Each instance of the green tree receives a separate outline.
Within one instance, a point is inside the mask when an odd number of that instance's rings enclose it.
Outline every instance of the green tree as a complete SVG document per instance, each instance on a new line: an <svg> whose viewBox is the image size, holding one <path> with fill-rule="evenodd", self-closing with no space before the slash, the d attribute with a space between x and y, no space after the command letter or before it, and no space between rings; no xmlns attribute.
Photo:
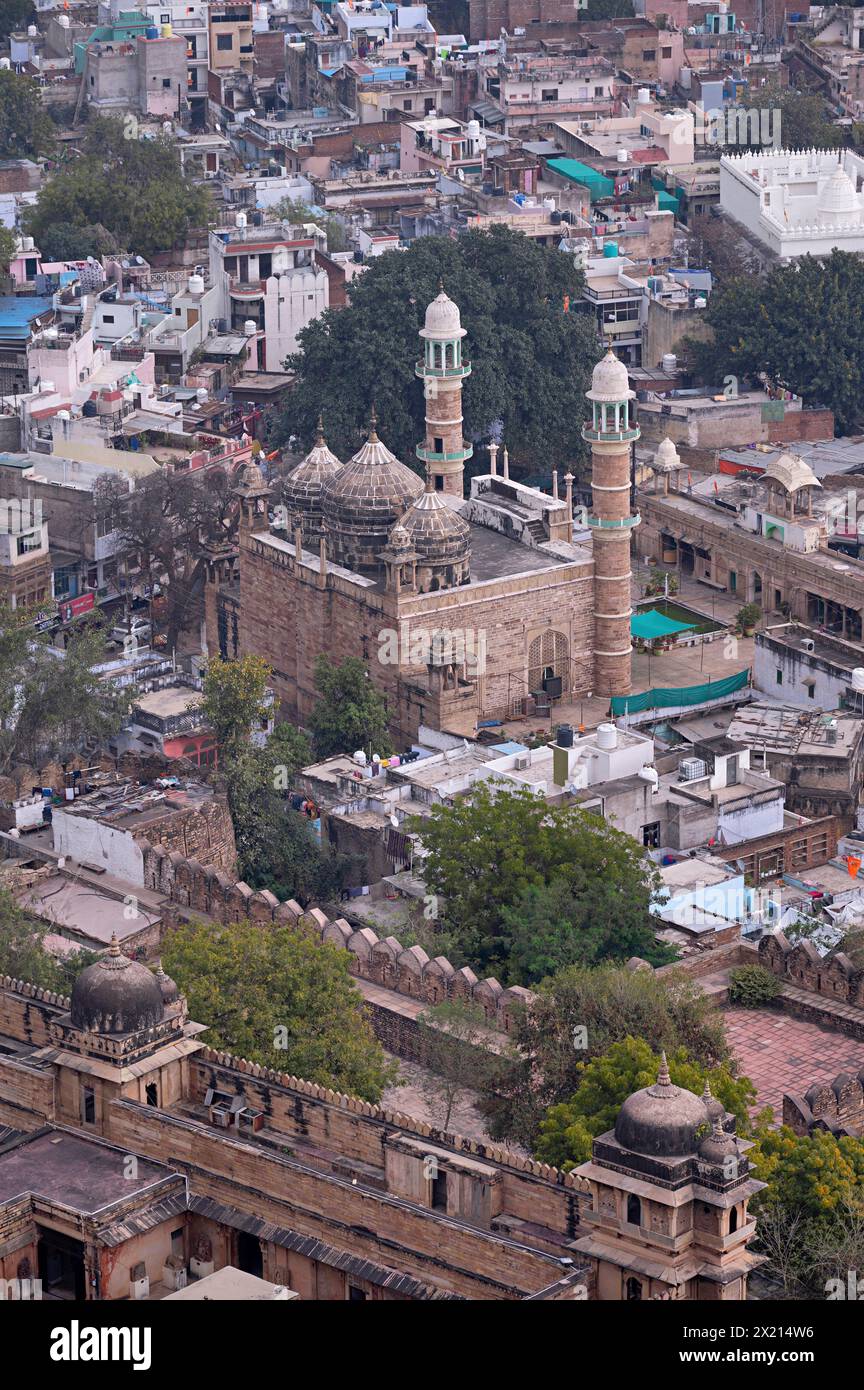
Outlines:
<svg viewBox="0 0 864 1390"><path fill-rule="evenodd" d="M41 104L40 88L34 79L6 70L0 72L0 157L12 159L26 158L34 159L49 152L54 142L55 126Z"/></svg>
<svg viewBox="0 0 864 1390"><path fill-rule="evenodd" d="M66 223L58 223L45 227L40 236L40 249L44 259L59 261L84 259L89 256L98 257L115 253L120 249L115 238L100 224L77 226Z"/></svg>
<svg viewBox="0 0 864 1390"><path fill-rule="evenodd" d="M48 635L34 632L32 611L0 606L0 773L20 762L37 766L48 759L78 750L89 738L106 739L116 734L129 707L130 691L122 692L101 678L93 668L104 659L104 635L99 616L90 621L79 621L70 631L64 656L50 649Z"/></svg>
<svg viewBox="0 0 864 1390"><path fill-rule="evenodd" d="M620 902L618 885L608 880L597 883L593 893L580 892L566 878L558 877L544 884L531 884L521 890L514 903L502 908L502 968L508 982L528 986L572 964L593 964L606 959L624 960L637 955L656 967L676 960L678 952L658 941L641 902Z"/></svg>
<svg viewBox="0 0 864 1390"><path fill-rule="evenodd" d="M300 200L284 198L269 211L270 216L296 224L316 223L326 232L328 252L345 251L348 247L348 241L344 226L336 216L325 212L321 213Z"/></svg>
<svg viewBox="0 0 864 1390"><path fill-rule="evenodd" d="M211 206L209 190L184 177L176 147L169 139L129 139L122 118L101 116L89 121L79 158L61 167L43 187L35 204L25 215L26 230L40 240L57 224L82 228L101 223L123 248L134 251L146 257L181 244L190 228L206 222Z"/></svg>
<svg viewBox="0 0 864 1390"><path fill-rule="evenodd" d="M187 996L191 1017L208 1025L210 1046L230 1051L253 1062L376 1102L396 1072L374 1035L362 999L349 973L347 952L319 940L312 929L242 921L225 926L187 922L169 935L163 954L164 967Z"/></svg>
<svg viewBox="0 0 864 1390"><path fill-rule="evenodd" d="M268 704L265 698L272 670L262 658L252 655L246 655L232 661L224 661L219 657L212 658L208 663L204 679L201 714L216 736L221 754L229 759L236 756L242 746L248 744L252 732L268 714Z"/></svg>
<svg viewBox="0 0 864 1390"><path fill-rule="evenodd" d="M319 697L309 721L315 752L320 759L343 753L351 753L359 749L385 757L393 750L387 729L387 712L384 700L372 683L361 659L350 657L337 665L323 655L316 661L315 684Z"/></svg>
<svg viewBox="0 0 864 1390"><path fill-rule="evenodd" d="M493 1135L534 1147L541 1122L549 1107L570 1101L582 1081L583 1063L607 1052L611 1045L632 1036L642 1039L655 1054L677 1055L680 1048L693 1063L710 1072L730 1060L722 1020L699 989L679 971L663 977L651 971L631 971L619 965L605 964L591 968L570 966L539 985L529 1005L518 1014L512 1040L516 1052L483 1099Z"/></svg>
<svg viewBox="0 0 864 1390"><path fill-rule="evenodd" d="M583 280L572 259L555 248L543 248L519 233L498 225L487 232L472 231L456 238L424 237L413 242L407 250L378 256L350 285L348 306L327 311L299 333L300 350L288 360L297 377L273 432L280 446L294 439L304 449L312 444L319 412L326 411L329 444L340 457L346 457L362 443L372 400L377 404L380 436L400 458L412 462L416 443L423 438L425 410L422 382L414 374L420 352L418 335L426 305L437 295L442 276L447 292L459 306L467 336L462 347L473 368L464 385L464 413L470 438L475 441L475 468L489 469L481 443L498 421L511 454L543 458L549 467L585 458L578 431L585 414L584 395L598 351L592 318L579 310Z"/></svg>
<svg viewBox="0 0 864 1390"><path fill-rule="evenodd" d="M837 433L854 433L861 427L864 384L864 264L858 255L836 250L822 260L807 255L788 265L777 266L763 282L751 278L731 280L711 296L706 314L714 335L712 343L686 345L687 360L705 380L716 382L726 375L734 375L742 386L745 379L764 375L769 384L790 390L804 398L809 405L820 405L834 411Z"/></svg>
<svg viewBox="0 0 864 1390"><path fill-rule="evenodd" d="M35 14L34 6L31 0L0 0L0 39L6 40L10 34L21 30L22 26L26 25Z"/></svg>
<svg viewBox="0 0 864 1390"><path fill-rule="evenodd" d="M99 959L101 953L81 950L59 959L45 949L45 940L48 930L48 925L18 906L11 892L0 888L0 975L7 975L65 995L70 992L75 979L82 970Z"/></svg>
<svg viewBox="0 0 864 1390"><path fill-rule="evenodd" d="M780 124L775 141L782 140L782 149L838 149L844 142L844 130L829 120L829 108L824 98L818 94L800 91L793 88L781 88L774 83L749 90L746 104L748 108L771 111Z"/></svg>
<svg viewBox="0 0 864 1390"><path fill-rule="evenodd" d="M605 1053L581 1064L581 1079L575 1092L567 1101L550 1107L541 1123L535 1156L566 1171L590 1158L593 1139L613 1128L619 1110L629 1095L654 1083L657 1078L659 1058L645 1040L629 1036L610 1047ZM749 1078L736 1076L726 1063L708 1070L689 1058L685 1048L679 1048L666 1056L672 1083L699 1095L708 1080L714 1097L736 1116L738 1132L743 1135L749 1131L749 1108L757 1093Z"/></svg>
<svg viewBox="0 0 864 1390"><path fill-rule="evenodd" d="M595 20L610 19L622 17L631 17L635 15L635 11L632 0L589 0L583 17L588 20Z"/></svg>
<svg viewBox="0 0 864 1390"><path fill-rule="evenodd" d="M433 805L427 818L412 820L411 830L421 836L425 852L424 877L431 892L445 901L445 925L474 969L507 969L511 982L524 984L567 962L658 950L651 931L650 901L657 884L656 870L632 838L575 806L552 806L526 788L496 794L484 782L453 806ZM519 920L527 912L528 924Z"/></svg>

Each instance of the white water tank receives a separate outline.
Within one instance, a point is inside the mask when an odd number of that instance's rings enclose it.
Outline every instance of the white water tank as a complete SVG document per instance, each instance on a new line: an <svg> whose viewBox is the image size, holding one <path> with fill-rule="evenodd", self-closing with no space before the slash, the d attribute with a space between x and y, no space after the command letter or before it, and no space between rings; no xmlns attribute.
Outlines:
<svg viewBox="0 0 864 1390"><path fill-rule="evenodd" d="M853 689L857 692L864 692L864 667L853 668L851 675L851 684Z"/></svg>
<svg viewBox="0 0 864 1390"><path fill-rule="evenodd" d="M617 152L617 162L620 164L625 164L629 162L629 151L625 148L620 148Z"/></svg>
<svg viewBox="0 0 864 1390"><path fill-rule="evenodd" d="M353 757L353 761L359 766L365 766L367 763L367 756L364 750L361 749L354 752Z"/></svg>
<svg viewBox="0 0 864 1390"><path fill-rule="evenodd" d="M0 58L0 70L11 70L11 63L9 58L5 57Z"/></svg>
<svg viewBox="0 0 864 1390"><path fill-rule="evenodd" d="M245 228L247 225L247 216L245 212L237 211L235 219L235 223L238 228Z"/></svg>
<svg viewBox="0 0 864 1390"><path fill-rule="evenodd" d="M29 236L23 236L21 244L23 252L32 252L35 248L35 243L33 237Z"/></svg>
<svg viewBox="0 0 864 1390"><path fill-rule="evenodd" d="M257 334L258 330L258 325L256 321L249 319L244 322L244 328L243 326L244 335L248 338Z"/></svg>
<svg viewBox="0 0 864 1390"><path fill-rule="evenodd" d="M50 394L55 392L55 384L52 382L43 380L40 385L40 392L44 394Z"/></svg>
<svg viewBox="0 0 864 1390"><path fill-rule="evenodd" d="M30 24L27 28L27 33L28 37L33 38L38 37L39 31L36 25Z"/></svg>
<svg viewBox="0 0 864 1390"><path fill-rule="evenodd" d="M70 21L69 16L62 14L57 17L58 26L64 29L68 29L70 26Z"/></svg>
<svg viewBox="0 0 864 1390"><path fill-rule="evenodd" d="M650 89L642 87L637 90L637 103L640 105L648 105L651 101L651 96Z"/></svg>
<svg viewBox="0 0 864 1390"><path fill-rule="evenodd" d="M43 338L49 341L54 341L58 339L59 335L59 330L53 326L44 329Z"/></svg>
<svg viewBox="0 0 864 1390"><path fill-rule="evenodd" d="M662 361L662 367L664 372L674 372L677 368L677 356L673 353L664 353Z"/></svg>
<svg viewBox="0 0 864 1390"><path fill-rule="evenodd" d="M195 295L199 295L204 293L205 285L205 281L203 276L199 274L193 274L189 277L188 286L188 293Z"/></svg>
<svg viewBox="0 0 864 1390"><path fill-rule="evenodd" d="M207 389L203 387L199 387L196 391L196 401L200 404L205 403L208 399L208 393Z"/></svg>
<svg viewBox="0 0 864 1390"><path fill-rule="evenodd" d="M472 119L467 123L466 132L469 140L475 142L480 138L481 128L478 120Z"/></svg>
<svg viewBox="0 0 864 1390"><path fill-rule="evenodd" d="M596 739L597 747L608 750L617 747L618 741L618 729L614 724L608 723L602 723L597 728Z"/></svg>

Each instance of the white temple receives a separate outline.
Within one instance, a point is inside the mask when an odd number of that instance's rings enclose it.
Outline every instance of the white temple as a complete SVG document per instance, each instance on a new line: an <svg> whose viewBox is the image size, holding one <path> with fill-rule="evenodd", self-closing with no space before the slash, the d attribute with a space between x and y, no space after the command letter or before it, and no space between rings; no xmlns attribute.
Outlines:
<svg viewBox="0 0 864 1390"><path fill-rule="evenodd" d="M827 255L834 249L864 252L864 160L851 151L810 150L795 152L780 150L727 155L720 160L720 207L786 262L804 254Z"/></svg>

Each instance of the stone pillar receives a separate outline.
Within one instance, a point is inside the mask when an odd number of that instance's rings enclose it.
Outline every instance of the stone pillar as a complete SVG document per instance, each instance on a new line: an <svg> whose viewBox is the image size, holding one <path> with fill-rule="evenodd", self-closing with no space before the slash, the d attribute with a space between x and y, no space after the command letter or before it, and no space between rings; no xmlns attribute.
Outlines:
<svg viewBox="0 0 864 1390"><path fill-rule="evenodd" d="M442 290L427 308L424 326L420 331L424 354L416 366L416 373L424 383L426 433L424 443L417 448L418 458L424 462L434 490L463 497L464 464L474 450L463 438L462 383L471 370L470 365L462 360L463 340L467 332L462 328L458 308Z"/></svg>

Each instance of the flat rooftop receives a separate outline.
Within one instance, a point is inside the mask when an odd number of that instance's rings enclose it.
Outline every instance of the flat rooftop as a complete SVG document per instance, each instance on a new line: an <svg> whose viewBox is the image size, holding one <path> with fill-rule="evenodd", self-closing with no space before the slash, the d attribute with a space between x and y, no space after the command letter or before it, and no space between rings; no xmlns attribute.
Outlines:
<svg viewBox="0 0 864 1390"><path fill-rule="evenodd" d="M136 1159L136 1177L127 1176L127 1151L58 1129L24 1141L0 1156L0 1204L28 1194L58 1203L86 1215L92 1215L117 1202L124 1201L175 1175L169 1168L140 1157Z"/></svg>
<svg viewBox="0 0 864 1390"><path fill-rule="evenodd" d="M134 708L161 718L168 718L184 714L193 709L200 704L203 697L201 693L187 686L166 686L159 690L150 692L135 700Z"/></svg>
<svg viewBox="0 0 864 1390"><path fill-rule="evenodd" d="M115 932L119 942L160 921L158 914L147 912L139 903L135 918L129 919L125 916L123 900L101 893L90 884L59 873L50 877L41 879L15 896L20 906L80 937L95 947L108 946Z"/></svg>

